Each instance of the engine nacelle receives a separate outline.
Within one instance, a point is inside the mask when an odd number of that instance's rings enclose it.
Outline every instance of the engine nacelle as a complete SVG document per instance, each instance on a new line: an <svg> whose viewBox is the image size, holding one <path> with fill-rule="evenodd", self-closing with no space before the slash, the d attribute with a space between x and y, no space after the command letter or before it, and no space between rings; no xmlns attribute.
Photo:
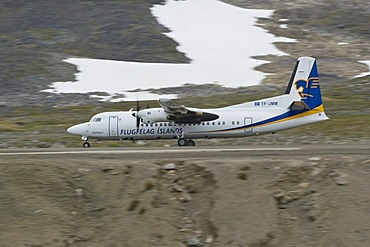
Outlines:
<svg viewBox="0 0 370 247"><path fill-rule="evenodd" d="M140 110L138 113L138 117L140 118L143 123L150 124L158 122L168 122L170 121L169 118L170 115L165 112L164 111L162 108L152 108L150 109Z"/></svg>
<svg viewBox="0 0 370 247"><path fill-rule="evenodd" d="M163 108L153 108L149 109L141 110L137 113L142 123L148 124L152 124L158 122L172 122L180 124L198 124L204 121L212 121L218 119L219 117L218 115L211 113L196 111L189 112L186 114L174 113L176 114L169 114L165 112ZM135 113L132 115L136 117Z"/></svg>

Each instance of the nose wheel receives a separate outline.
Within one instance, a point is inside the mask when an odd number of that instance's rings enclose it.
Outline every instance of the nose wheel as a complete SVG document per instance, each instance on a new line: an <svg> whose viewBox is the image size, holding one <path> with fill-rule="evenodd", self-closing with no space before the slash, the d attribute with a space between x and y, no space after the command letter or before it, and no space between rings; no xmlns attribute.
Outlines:
<svg viewBox="0 0 370 247"><path fill-rule="evenodd" d="M85 148L89 148L90 147L90 143L86 141L86 142L83 143L83 147Z"/></svg>
<svg viewBox="0 0 370 247"><path fill-rule="evenodd" d="M88 137L86 136L82 136L81 138L84 142L82 146L85 148L89 148L90 147L90 143L88 141Z"/></svg>

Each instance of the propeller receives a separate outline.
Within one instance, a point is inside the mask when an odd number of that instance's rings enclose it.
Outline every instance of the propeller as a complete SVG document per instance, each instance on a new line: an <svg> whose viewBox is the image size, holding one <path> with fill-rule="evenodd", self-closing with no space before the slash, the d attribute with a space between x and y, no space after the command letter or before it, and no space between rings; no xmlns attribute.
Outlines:
<svg viewBox="0 0 370 247"><path fill-rule="evenodd" d="M136 115L135 113L136 119L136 128L139 129L140 124L140 120L139 113L138 115L140 108L139 101L137 98L136 105Z"/></svg>
<svg viewBox="0 0 370 247"><path fill-rule="evenodd" d="M141 109L139 100L137 98L136 105L136 112L131 115L135 117L136 117L136 128L139 129L140 127L140 123L142 119L140 118L139 113L139 112ZM146 106L147 110L149 107L149 103L147 100L146 104L147 108Z"/></svg>

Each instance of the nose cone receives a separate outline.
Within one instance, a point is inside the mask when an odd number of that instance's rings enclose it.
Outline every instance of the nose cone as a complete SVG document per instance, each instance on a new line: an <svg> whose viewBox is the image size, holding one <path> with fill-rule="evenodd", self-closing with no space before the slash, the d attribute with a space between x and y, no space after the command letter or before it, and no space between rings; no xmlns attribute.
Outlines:
<svg viewBox="0 0 370 247"><path fill-rule="evenodd" d="M70 127L67 129L67 132L71 134L75 134L76 130L75 132L76 127L74 126Z"/></svg>
<svg viewBox="0 0 370 247"><path fill-rule="evenodd" d="M88 129L86 124L84 123L82 124L75 125L67 129L67 132L74 135L82 135L82 136L87 134L88 133Z"/></svg>

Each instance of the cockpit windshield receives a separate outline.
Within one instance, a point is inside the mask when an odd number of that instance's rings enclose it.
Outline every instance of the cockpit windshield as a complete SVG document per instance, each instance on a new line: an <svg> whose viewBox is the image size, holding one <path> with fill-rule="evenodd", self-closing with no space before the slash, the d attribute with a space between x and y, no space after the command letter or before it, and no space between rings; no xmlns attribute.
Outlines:
<svg viewBox="0 0 370 247"><path fill-rule="evenodd" d="M102 118L98 117L94 117L89 121L92 122L101 122Z"/></svg>

